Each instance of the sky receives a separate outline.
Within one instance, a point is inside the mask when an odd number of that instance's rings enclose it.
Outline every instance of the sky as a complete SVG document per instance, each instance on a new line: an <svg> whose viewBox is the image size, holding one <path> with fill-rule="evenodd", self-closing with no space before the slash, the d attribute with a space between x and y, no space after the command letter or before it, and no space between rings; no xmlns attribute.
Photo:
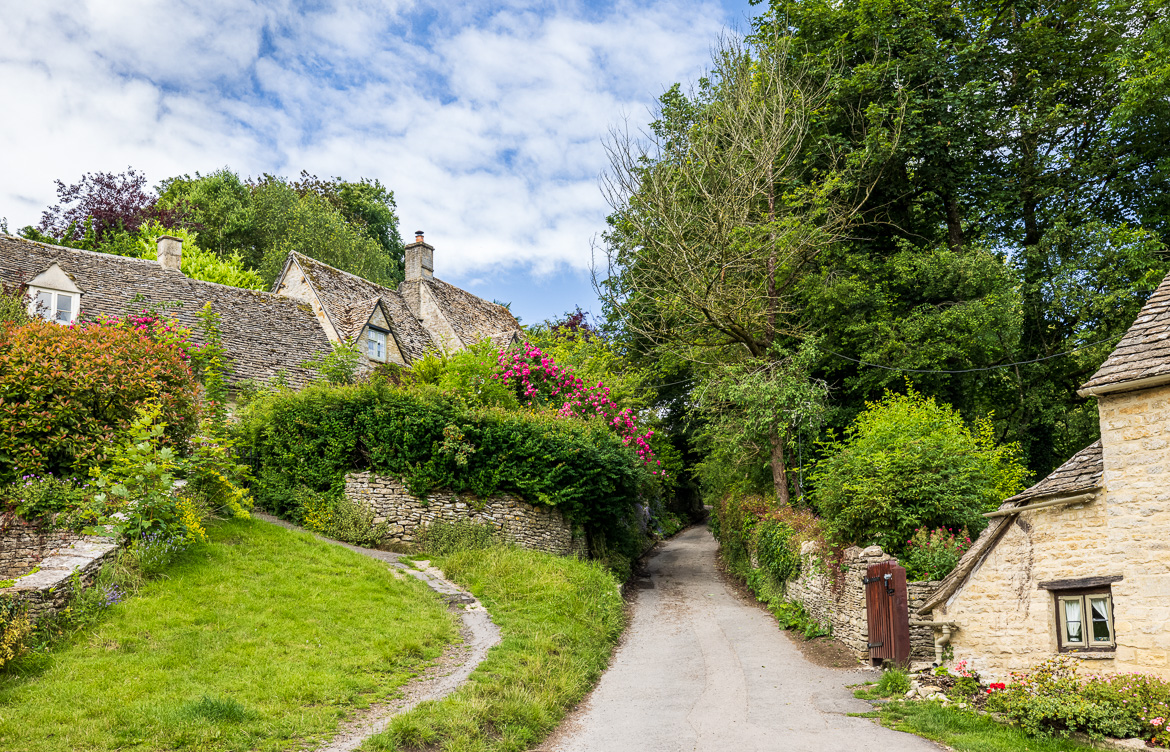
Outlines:
<svg viewBox="0 0 1170 752"><path fill-rule="evenodd" d="M686 83L700 76L720 35L745 30L756 11L747 0L532 1L480 2L218 0L0 0L0 98L8 115L0 120L0 215L12 230L38 222L44 208L55 202L54 179L75 183L85 172L139 169L153 184L169 176L229 168L244 176L266 173L296 177L302 169L322 177L375 178L394 191L404 239L421 229L435 249L435 274L489 299L508 301L524 323L535 323L579 306L600 313L590 279L591 244L604 229L608 210L597 181L606 166L604 140L611 127L645 127L653 101L674 82Z"/></svg>

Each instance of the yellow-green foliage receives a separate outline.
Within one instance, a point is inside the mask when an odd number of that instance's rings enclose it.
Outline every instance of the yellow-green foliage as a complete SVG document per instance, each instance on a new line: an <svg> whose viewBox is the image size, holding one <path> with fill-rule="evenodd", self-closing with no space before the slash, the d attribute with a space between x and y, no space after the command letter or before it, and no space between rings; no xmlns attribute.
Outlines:
<svg viewBox="0 0 1170 752"><path fill-rule="evenodd" d="M26 651L25 640L32 633L33 625L26 612L9 599L2 599L0 603L0 669L4 668L9 662L21 656Z"/></svg>
<svg viewBox="0 0 1170 752"><path fill-rule="evenodd" d="M197 243L197 233L183 228L165 228L156 222L144 224L135 238L135 257L152 260L157 259L157 238L161 235L170 235L183 241L181 265L181 270L188 278L256 290L266 290L267 286L259 273L246 267L245 262L237 251L228 256L221 256L211 251L202 249Z"/></svg>

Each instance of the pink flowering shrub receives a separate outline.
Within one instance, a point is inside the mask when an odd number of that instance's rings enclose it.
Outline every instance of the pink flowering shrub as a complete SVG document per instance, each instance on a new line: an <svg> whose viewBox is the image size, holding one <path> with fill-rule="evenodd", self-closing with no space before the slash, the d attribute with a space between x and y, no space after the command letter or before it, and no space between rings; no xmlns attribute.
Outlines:
<svg viewBox="0 0 1170 752"><path fill-rule="evenodd" d="M601 382L589 386L570 369L561 368L554 359L539 348L526 342L519 349L499 351L497 358L498 372L491 377L513 391L521 405L553 407L558 417L597 418L622 437L623 443L635 450L642 463L649 468L652 475L663 473L660 460L656 458L649 441L654 432L650 430L642 431L637 424L637 417L630 408L622 408L610 397L610 389Z"/></svg>
<svg viewBox="0 0 1170 752"><path fill-rule="evenodd" d="M1160 747L1170 747L1170 739L1165 730L1166 717L1170 717L1170 682L1148 675L1136 673L1101 675L1079 675L1080 660L1073 654L1061 654L1048 659L1027 672L1013 672L1007 685L991 685L997 689L988 697L988 708L1005 714L1030 733L1038 735L1066 734L1071 731L1083 731L1096 738L1107 736L1123 738L1140 736Z"/></svg>
<svg viewBox="0 0 1170 752"><path fill-rule="evenodd" d="M916 529L911 539L907 540L899 562L907 569L907 578L913 580L939 580L949 574L972 543L966 528L956 531L949 528L939 528L932 530L921 527Z"/></svg>

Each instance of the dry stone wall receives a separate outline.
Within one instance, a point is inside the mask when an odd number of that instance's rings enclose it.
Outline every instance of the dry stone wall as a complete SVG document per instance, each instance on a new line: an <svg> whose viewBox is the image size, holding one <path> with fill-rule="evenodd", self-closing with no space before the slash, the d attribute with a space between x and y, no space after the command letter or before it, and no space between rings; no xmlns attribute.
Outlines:
<svg viewBox="0 0 1170 752"><path fill-rule="evenodd" d="M435 522L468 522L491 525L505 537L523 547L561 555L584 555L586 551L584 538L574 535L572 526L560 511L552 508L536 506L510 495L495 496L483 499L446 492L435 492L424 498L414 497L398 480L368 472L347 474L345 492L348 498L366 506L373 511L375 525L386 521L388 528L387 543L409 546L415 544L423 528Z"/></svg>
<svg viewBox="0 0 1170 752"><path fill-rule="evenodd" d="M797 578L786 583L786 597L802 605L809 614L821 624L831 627L833 636L862 659L869 660L868 619L863 579L869 566L884 561L897 561L878 546L847 548L839 565L822 559L815 543L807 541L801 546L801 572ZM934 634L930 627L911 627L911 659L934 659ZM938 581L908 582L909 611L912 615L938 587Z"/></svg>
<svg viewBox="0 0 1170 752"><path fill-rule="evenodd" d="M75 571L82 588L90 586L105 562L117 552L118 546L114 539L94 536L82 536L64 531L56 531L42 535L31 532L32 526L20 523L10 525L0 532L0 560L13 569L11 574L3 575L3 579L15 579L13 586L0 589L0 598L11 598L26 608L29 616L35 620L64 608L72 597Z"/></svg>
<svg viewBox="0 0 1170 752"><path fill-rule="evenodd" d="M6 580L26 574L40 564L42 560L59 548L79 540L83 536L66 530L42 530L41 526L10 517L0 529L0 580Z"/></svg>

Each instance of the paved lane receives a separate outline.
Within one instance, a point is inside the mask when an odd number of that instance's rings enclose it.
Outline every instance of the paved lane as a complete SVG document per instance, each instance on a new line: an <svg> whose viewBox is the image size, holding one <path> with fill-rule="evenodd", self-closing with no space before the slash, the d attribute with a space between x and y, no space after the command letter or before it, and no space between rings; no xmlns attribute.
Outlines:
<svg viewBox="0 0 1170 752"><path fill-rule="evenodd" d="M715 567L716 543L706 528L692 528L665 544L648 562L653 588L640 590L626 639L590 700L542 750L549 752L814 752L927 752L941 748L920 738L883 728L869 720L845 715L870 709L868 703L854 699L845 685L872 678L873 674L822 668L807 662L769 614L738 599L724 584Z"/></svg>

